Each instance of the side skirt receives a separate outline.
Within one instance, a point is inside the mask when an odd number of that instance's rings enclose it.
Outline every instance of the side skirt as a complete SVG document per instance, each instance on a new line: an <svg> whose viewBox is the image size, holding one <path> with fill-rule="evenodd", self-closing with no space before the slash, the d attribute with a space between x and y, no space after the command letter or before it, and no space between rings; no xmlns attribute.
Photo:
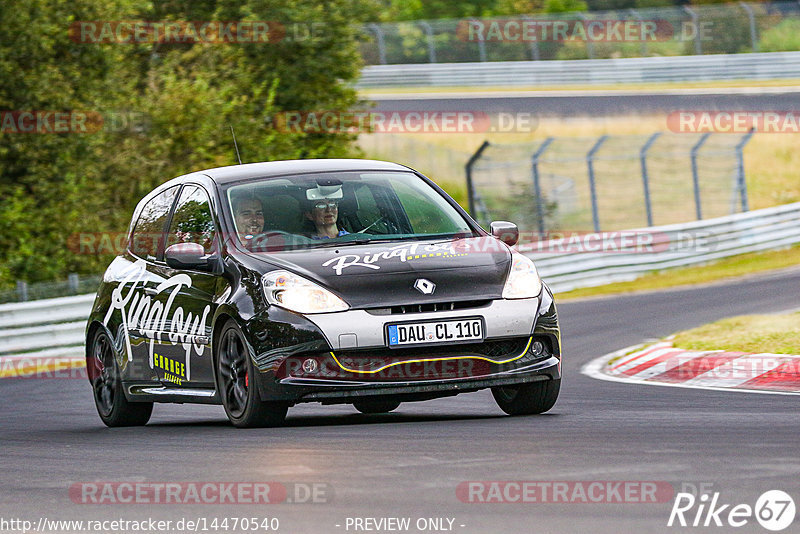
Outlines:
<svg viewBox="0 0 800 534"><path fill-rule="evenodd" d="M161 385L149 383L125 383L124 387L128 400L132 402L188 403L218 405L222 404L221 399L215 390L211 388L188 388L166 387Z"/></svg>

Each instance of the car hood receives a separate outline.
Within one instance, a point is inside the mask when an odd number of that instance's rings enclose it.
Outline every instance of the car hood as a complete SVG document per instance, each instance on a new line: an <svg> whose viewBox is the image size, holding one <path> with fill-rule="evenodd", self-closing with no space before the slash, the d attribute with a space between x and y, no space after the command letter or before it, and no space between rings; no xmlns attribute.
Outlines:
<svg viewBox="0 0 800 534"><path fill-rule="evenodd" d="M453 302L469 300L501 298L503 286L509 269L510 252L507 246L494 238L486 236L460 239L390 242L263 254L255 255L273 264L314 280L337 293L353 308L367 308L414 304ZM415 284L430 290L431 284L416 284L421 278L434 284L432 293L426 294L415 288Z"/></svg>

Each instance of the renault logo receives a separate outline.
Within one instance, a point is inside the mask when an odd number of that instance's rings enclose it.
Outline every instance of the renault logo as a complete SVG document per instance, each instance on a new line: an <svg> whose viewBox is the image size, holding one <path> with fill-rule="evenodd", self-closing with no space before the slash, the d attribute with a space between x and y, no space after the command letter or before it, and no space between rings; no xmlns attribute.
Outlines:
<svg viewBox="0 0 800 534"><path fill-rule="evenodd" d="M426 279L417 279L413 287L425 295L429 295L433 293L436 287L434 283Z"/></svg>

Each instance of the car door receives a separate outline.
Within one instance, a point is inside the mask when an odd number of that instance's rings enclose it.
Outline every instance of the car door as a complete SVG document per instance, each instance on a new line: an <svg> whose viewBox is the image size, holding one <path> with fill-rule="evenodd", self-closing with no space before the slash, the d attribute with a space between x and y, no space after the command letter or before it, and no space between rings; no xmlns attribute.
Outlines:
<svg viewBox="0 0 800 534"><path fill-rule="evenodd" d="M154 358L154 366L159 379L167 386L214 387L213 362L211 346L211 322L216 306L214 298L219 277L211 273L197 270L176 270L159 261L160 274L163 279L162 292L169 301L166 311L166 333ZM193 184L185 184L181 191L171 217L166 237L165 247L181 243L196 243L202 245L206 254L212 254L218 251L217 231L208 194L203 187Z"/></svg>
<svg viewBox="0 0 800 534"><path fill-rule="evenodd" d="M156 195L146 203L141 212L134 228L128 250L132 255L133 262L126 268L125 286L120 293L125 295L124 304L121 310L127 331L130 356L132 366L127 375L129 379L146 380L157 380L152 363L152 357L160 338L160 333L163 327L162 312L165 304L159 293L159 289L164 280L157 263L159 256L163 254L164 236L171 211L180 186L173 186Z"/></svg>

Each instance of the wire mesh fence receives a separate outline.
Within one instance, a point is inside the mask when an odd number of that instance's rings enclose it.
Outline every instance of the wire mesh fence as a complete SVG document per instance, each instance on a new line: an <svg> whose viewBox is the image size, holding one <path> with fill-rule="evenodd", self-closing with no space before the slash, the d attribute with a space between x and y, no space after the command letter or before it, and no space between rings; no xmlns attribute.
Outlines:
<svg viewBox="0 0 800 534"><path fill-rule="evenodd" d="M800 3L793 1L784 2L736 3L555 14L541 14L479 19L414 21L364 25L363 30L362 55L367 65L571 59L583 59L741 53L800 50Z"/></svg>
<svg viewBox="0 0 800 534"><path fill-rule="evenodd" d="M428 142L409 136L390 134L364 134L359 137L359 146L370 158L394 161L407 165L421 172L438 182L443 182L451 185L464 183L464 167L473 151L469 146L459 149Z"/></svg>
<svg viewBox="0 0 800 534"><path fill-rule="evenodd" d="M99 286L103 275L88 275L82 276L75 274L71 274L66 281L28 283L23 281L17 281L16 288L0 291L0 303L23 302L27 301L83 294L95 292Z"/></svg>
<svg viewBox="0 0 800 534"><path fill-rule="evenodd" d="M485 228L493 220L508 220L516 223L521 231L542 233L555 230L586 231L603 231L647 227L716 217L748 210L742 150L752 134L730 135L657 133L652 135L608 136L589 138L549 138L532 143L516 144L488 144L467 169L472 213Z"/></svg>

